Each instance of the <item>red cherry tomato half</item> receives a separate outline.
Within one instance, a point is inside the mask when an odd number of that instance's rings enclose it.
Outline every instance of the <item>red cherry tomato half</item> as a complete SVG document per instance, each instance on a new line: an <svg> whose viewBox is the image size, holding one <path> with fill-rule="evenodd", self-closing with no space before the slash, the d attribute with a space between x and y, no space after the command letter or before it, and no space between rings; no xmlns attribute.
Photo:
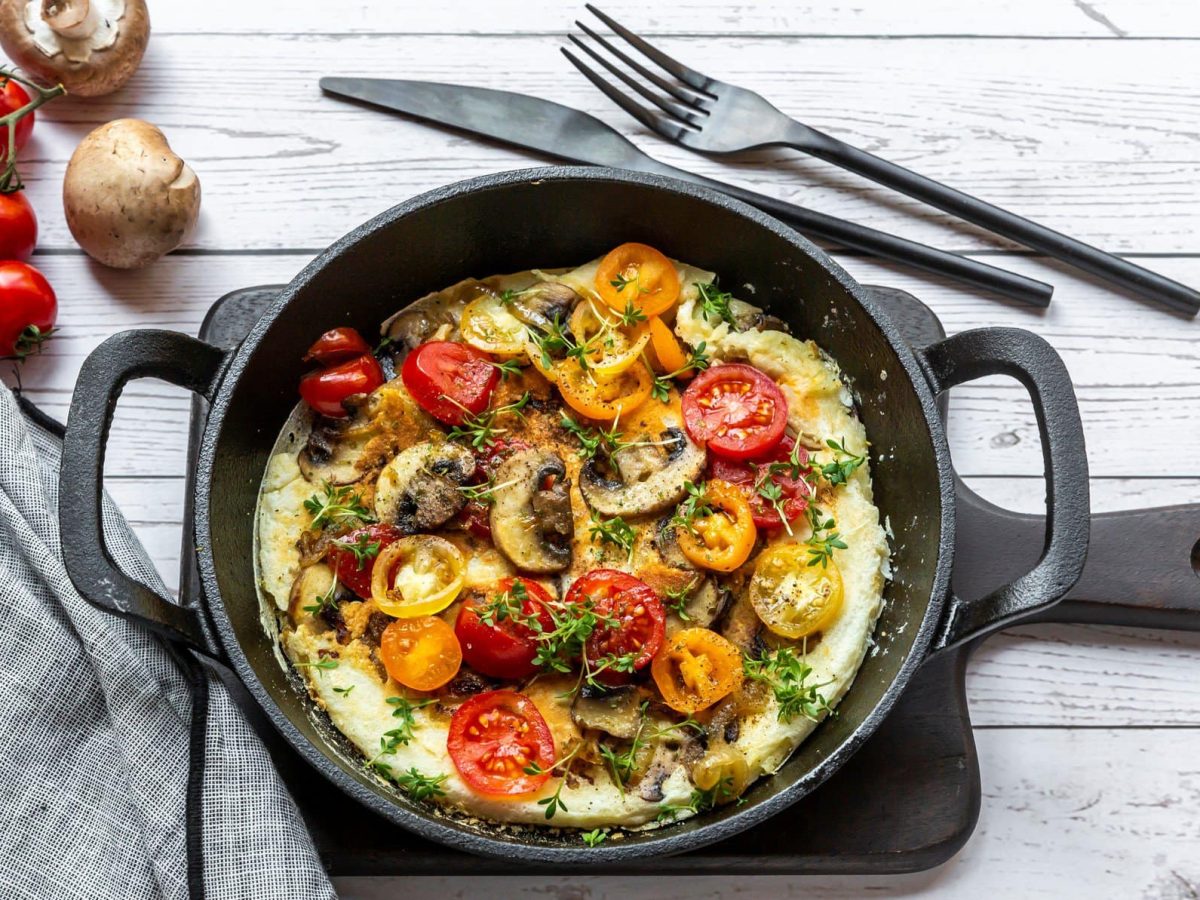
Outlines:
<svg viewBox="0 0 1200 900"><path fill-rule="evenodd" d="M486 409L492 393L500 377L498 369L484 353L466 344L446 341L432 341L420 345L407 356L402 367L401 375L404 385L420 406L441 422L451 425L461 425L468 415L478 415Z"/></svg>
<svg viewBox="0 0 1200 900"><path fill-rule="evenodd" d="M760 529L782 527L782 520L776 508L759 493L757 486L764 484L768 478L781 489L780 504L789 523L802 517L807 507L810 491L803 479L794 479L784 472L769 474L765 467L772 463L789 462L795 441L785 435L775 449L768 454L748 460L731 460L713 456L709 462L709 478L737 485L743 492L749 501L755 526ZM801 447L797 458L802 467L807 466L807 452Z"/></svg>
<svg viewBox="0 0 1200 900"><path fill-rule="evenodd" d="M633 673L646 667L662 645L665 626L665 612L660 599L653 588L629 574L611 569L594 569L572 583L565 599L566 604L583 604L590 601L592 610L599 619L615 623L598 622L585 645L586 662L599 682L615 685L627 682ZM617 660L626 660L633 657L631 670L626 664L617 664Z"/></svg>
<svg viewBox="0 0 1200 900"><path fill-rule="evenodd" d="M745 459L768 453L782 438L787 419L787 404L781 390L769 376L754 367L743 364L726 364L710 368L699 374L684 391L681 402L685 426L692 439L714 453L733 459Z"/></svg>
<svg viewBox="0 0 1200 900"><path fill-rule="evenodd" d="M371 348L356 329L349 327L339 327L326 332L319 337L308 350L302 361L307 362L316 362L323 366L332 366L362 355L371 353Z"/></svg>
<svg viewBox="0 0 1200 900"><path fill-rule="evenodd" d="M374 524L351 531L335 540L329 555L329 563L334 566L338 581L364 600L372 597L371 581L375 560L380 552L395 541L404 536L404 532L394 526L386 524ZM361 548L357 553L349 547Z"/></svg>
<svg viewBox="0 0 1200 900"><path fill-rule="evenodd" d="M463 657L467 664L480 673L496 678L510 680L523 679L538 670L533 661L537 652L536 629L529 624L535 617L543 632L551 632L555 626L546 605L552 602L551 596L538 584L525 578L504 578L489 593L476 595L463 606L456 621L455 632L462 647ZM523 587L525 600L520 604L520 619L508 616L501 620L493 612L490 625L481 618L481 612L486 613L488 603L497 595L512 591L516 582ZM514 603L520 595L519 588Z"/></svg>
<svg viewBox="0 0 1200 900"><path fill-rule="evenodd" d="M323 415L336 418L344 417L348 414L342 402L352 395L370 393L384 383L384 375L378 361L368 353L342 364L310 373L301 379L299 389L302 399L314 410Z"/></svg>
<svg viewBox="0 0 1200 900"><path fill-rule="evenodd" d="M26 263L17 261L2 261L0 265L0 356L24 356L36 349L54 327L57 311L57 302L55 293L41 272Z"/></svg>
<svg viewBox="0 0 1200 900"><path fill-rule="evenodd" d="M447 749L458 771L470 788L481 793L510 796L525 794L538 790L550 777L548 773L556 761L556 751L550 730L534 703L525 695L509 690L498 690L477 695L460 706L452 716L447 742ZM536 763L542 773L530 775L524 770Z"/></svg>
<svg viewBox="0 0 1200 900"><path fill-rule="evenodd" d="M25 196L25 191L17 191L0 194L0 259L27 260L35 248L38 231L37 218L31 205ZM3 144L3 133L0 129L0 144Z"/></svg>
<svg viewBox="0 0 1200 900"><path fill-rule="evenodd" d="M25 88L13 79L0 79L0 118L19 109L29 103L31 99ZM18 155L26 144L34 127L35 113L30 112L17 121L15 128L15 144ZM0 164L6 164L8 149L6 129L0 136Z"/></svg>

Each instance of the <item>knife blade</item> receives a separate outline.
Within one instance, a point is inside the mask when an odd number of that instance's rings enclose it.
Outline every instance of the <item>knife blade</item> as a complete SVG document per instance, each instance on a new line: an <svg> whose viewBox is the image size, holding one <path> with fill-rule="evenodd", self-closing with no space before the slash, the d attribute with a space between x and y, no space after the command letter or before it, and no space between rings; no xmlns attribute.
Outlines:
<svg viewBox="0 0 1200 900"><path fill-rule="evenodd" d="M654 159L604 122L584 112L554 102L524 94L485 88L423 81L330 76L319 80L322 91L560 159L584 164L613 167L666 176L714 189L746 202L795 226L803 233L953 279L1039 307L1048 306L1053 286L983 263L689 172Z"/></svg>

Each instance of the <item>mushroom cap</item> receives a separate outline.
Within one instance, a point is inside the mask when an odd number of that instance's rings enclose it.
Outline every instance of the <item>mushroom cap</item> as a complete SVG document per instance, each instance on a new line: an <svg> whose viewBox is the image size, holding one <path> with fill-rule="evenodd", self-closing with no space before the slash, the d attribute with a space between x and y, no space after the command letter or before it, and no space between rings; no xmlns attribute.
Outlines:
<svg viewBox="0 0 1200 900"><path fill-rule="evenodd" d="M43 20L43 0L0 0L0 45L10 60L37 78L50 83L62 83L70 94L87 97L109 94L123 86L138 68L148 43L150 32L149 15L145 0L123 0L124 11L117 23L116 40L109 47L82 52L48 54L40 45L28 23L31 15L34 21ZM76 51L86 49L86 39L59 38L60 42ZM82 0L58 0L57 7L78 4ZM43 21L44 35L54 36L55 32Z"/></svg>
<svg viewBox="0 0 1200 900"><path fill-rule="evenodd" d="M68 226L76 240L87 253L105 265L123 269L143 267L176 247L182 242L198 217L200 202L200 183L194 172L172 151L163 133L155 126L137 119L119 119L98 127L83 139L68 164L63 189L64 209Z"/></svg>

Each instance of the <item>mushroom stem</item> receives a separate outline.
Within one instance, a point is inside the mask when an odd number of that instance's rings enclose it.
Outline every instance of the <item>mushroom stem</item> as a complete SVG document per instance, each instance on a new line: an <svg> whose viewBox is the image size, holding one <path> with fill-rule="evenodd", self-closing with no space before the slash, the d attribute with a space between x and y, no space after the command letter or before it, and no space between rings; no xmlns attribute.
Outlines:
<svg viewBox="0 0 1200 900"><path fill-rule="evenodd" d="M41 17L54 32L62 37L74 40L85 39L95 32L100 22L100 11L87 0L43 0L42 5Z"/></svg>

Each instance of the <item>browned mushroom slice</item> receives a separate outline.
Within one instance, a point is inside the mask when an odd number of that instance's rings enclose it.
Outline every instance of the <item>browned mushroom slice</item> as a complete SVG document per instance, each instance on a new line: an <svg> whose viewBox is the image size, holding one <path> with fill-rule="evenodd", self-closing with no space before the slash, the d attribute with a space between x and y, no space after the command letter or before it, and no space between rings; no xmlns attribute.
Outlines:
<svg viewBox="0 0 1200 900"><path fill-rule="evenodd" d="M431 531L443 525L463 507L466 498L460 489L474 474L476 463L471 453L457 444L424 442L400 452L381 472L376 483L375 512L380 521L393 524L409 534Z"/></svg>
<svg viewBox="0 0 1200 900"><path fill-rule="evenodd" d="M574 529L565 465L559 455L546 451L531 449L517 452L500 466L495 475L494 501L490 514L490 526L495 544L520 570L537 573L559 572L569 567L572 555L570 540Z"/></svg>
<svg viewBox="0 0 1200 900"><path fill-rule="evenodd" d="M363 451L367 439L347 436L349 420L335 420L319 416L314 423L305 446L298 455L297 459L300 470L305 479L315 484L347 485L358 481L363 474L356 464Z"/></svg>
<svg viewBox="0 0 1200 900"><path fill-rule="evenodd" d="M557 282L541 282L513 294L511 307L514 315L526 324L544 330L548 328L556 321L562 324L566 323L575 304L581 301L581 297L567 285Z"/></svg>
<svg viewBox="0 0 1200 900"><path fill-rule="evenodd" d="M490 290L485 284L475 279L466 279L441 291L429 294L414 301L383 323L383 334L392 340L399 350L406 352L435 337L440 330L445 329L448 333L447 337L452 338L458 326L462 311L468 303Z"/></svg>
<svg viewBox="0 0 1200 900"><path fill-rule="evenodd" d="M592 696L586 691L580 693L573 703L571 713L576 724L582 728L599 730L618 738L630 740L636 735L641 718L641 695L635 687L627 687Z"/></svg>
<svg viewBox="0 0 1200 900"><path fill-rule="evenodd" d="M661 446L643 446L620 451L615 456L615 472L606 475L594 458L585 465L580 475L580 488L589 506L607 516L634 516L654 513L675 505L685 496L687 483L699 481L706 462L705 450L692 442L682 428L670 427L660 435Z"/></svg>

